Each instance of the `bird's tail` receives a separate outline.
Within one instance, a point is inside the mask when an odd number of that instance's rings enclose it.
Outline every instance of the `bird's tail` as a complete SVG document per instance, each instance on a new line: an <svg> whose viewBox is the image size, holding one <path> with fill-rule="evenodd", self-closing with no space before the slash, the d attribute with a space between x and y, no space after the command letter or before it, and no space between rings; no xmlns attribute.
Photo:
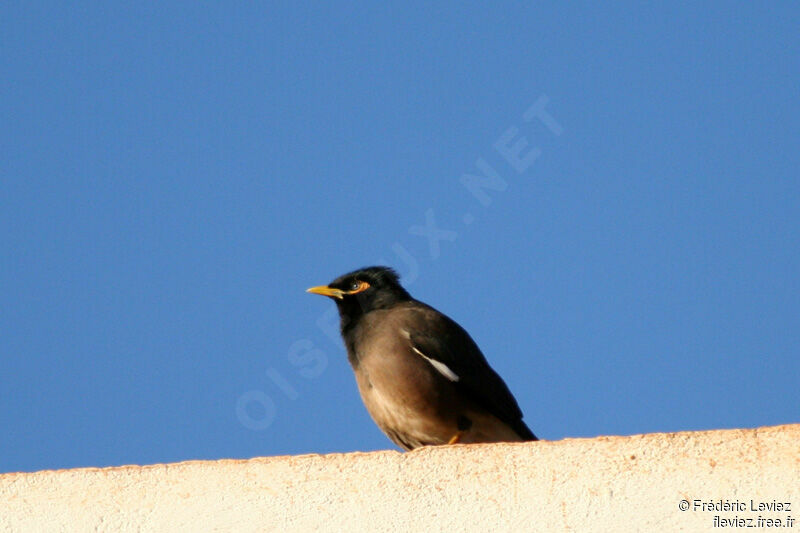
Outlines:
<svg viewBox="0 0 800 533"><path fill-rule="evenodd" d="M539 440L531 430L527 426L521 418L511 428L519 435L522 440L527 441L537 441Z"/></svg>

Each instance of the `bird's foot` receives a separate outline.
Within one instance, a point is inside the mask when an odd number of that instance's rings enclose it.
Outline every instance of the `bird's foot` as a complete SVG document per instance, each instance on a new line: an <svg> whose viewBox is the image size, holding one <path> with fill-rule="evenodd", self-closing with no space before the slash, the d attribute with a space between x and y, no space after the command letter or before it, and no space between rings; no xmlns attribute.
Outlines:
<svg viewBox="0 0 800 533"><path fill-rule="evenodd" d="M459 443L463 433L462 431L458 431L448 442L448 445L451 445Z"/></svg>

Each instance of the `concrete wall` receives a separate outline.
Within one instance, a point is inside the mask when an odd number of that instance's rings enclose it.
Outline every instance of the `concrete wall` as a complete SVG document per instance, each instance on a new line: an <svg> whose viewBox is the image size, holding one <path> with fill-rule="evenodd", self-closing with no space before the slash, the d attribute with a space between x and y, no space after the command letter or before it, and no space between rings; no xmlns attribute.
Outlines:
<svg viewBox="0 0 800 533"><path fill-rule="evenodd" d="M0 531L358 531L711 531L724 519L781 519L784 531L800 531L800 449L800 424L755 429L657 434L516 444L466 445L423 449L411 453L385 452L295 456L90 469L5 474L0 476ZM772 508L757 510L760 503Z"/></svg>

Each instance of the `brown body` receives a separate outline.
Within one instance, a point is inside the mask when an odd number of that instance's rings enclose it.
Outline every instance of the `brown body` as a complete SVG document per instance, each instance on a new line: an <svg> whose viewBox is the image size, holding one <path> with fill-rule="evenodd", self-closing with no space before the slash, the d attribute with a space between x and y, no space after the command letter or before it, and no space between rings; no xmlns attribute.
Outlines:
<svg viewBox="0 0 800 533"><path fill-rule="evenodd" d="M414 351L408 332L410 328L419 328L436 319L435 310L423 307L415 302L403 304L390 310L375 310L365 315L354 331L356 379L363 402L374 421L389 438L398 445L408 450L425 445L447 444L458 434L458 442L465 443L503 441L519 441L524 440L506 424L464 398L457 388L457 383L447 378L421 355ZM465 429L464 419L470 423Z"/></svg>

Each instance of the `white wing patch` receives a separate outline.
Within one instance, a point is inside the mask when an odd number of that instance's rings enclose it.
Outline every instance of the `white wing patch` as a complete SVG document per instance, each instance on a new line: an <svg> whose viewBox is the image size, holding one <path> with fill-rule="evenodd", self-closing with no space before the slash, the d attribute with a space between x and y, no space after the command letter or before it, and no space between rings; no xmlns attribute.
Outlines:
<svg viewBox="0 0 800 533"><path fill-rule="evenodd" d="M415 347L412 346L412 350L416 353L422 357L427 361L440 373L444 376L451 381L455 382L459 381L459 376L443 363L434 359L430 358L425 355Z"/></svg>
<svg viewBox="0 0 800 533"><path fill-rule="evenodd" d="M413 351L422 357L427 361L441 374L451 381L456 382L460 380L459 376L452 371L448 366L441 362L427 356L415 347L412 345L411 347ZM400 329L401 334L405 337L410 340L410 334L408 330L404 329Z"/></svg>

